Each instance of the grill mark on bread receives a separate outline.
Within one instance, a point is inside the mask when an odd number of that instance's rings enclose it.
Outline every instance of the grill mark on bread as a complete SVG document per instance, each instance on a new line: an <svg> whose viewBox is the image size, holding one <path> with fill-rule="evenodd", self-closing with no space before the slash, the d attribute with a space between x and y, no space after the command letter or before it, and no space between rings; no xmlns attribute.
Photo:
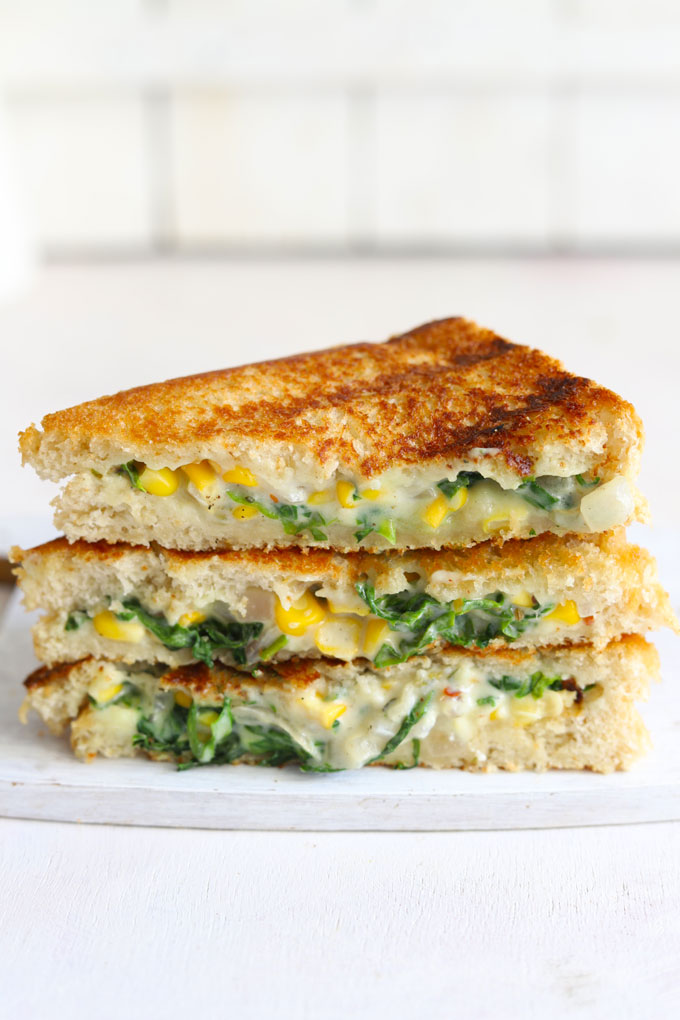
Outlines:
<svg viewBox="0 0 680 1020"><path fill-rule="evenodd" d="M569 375L557 361L540 352L510 342L459 317L426 324L381 344L356 344L172 380L111 395L44 417L42 434L33 426L22 434L20 444L26 460L39 462L55 444L73 449L73 457L95 461L94 447L104 441L140 459L158 459L158 450L176 450L176 463L182 463L183 448L223 449L227 455L254 444L304 449L323 465L337 465L370 478L392 467L445 459L465 459L475 447L493 447L515 474L529 476L546 440L576 449L587 446L594 427L615 417L640 439L640 424L630 404L589 380Z"/></svg>

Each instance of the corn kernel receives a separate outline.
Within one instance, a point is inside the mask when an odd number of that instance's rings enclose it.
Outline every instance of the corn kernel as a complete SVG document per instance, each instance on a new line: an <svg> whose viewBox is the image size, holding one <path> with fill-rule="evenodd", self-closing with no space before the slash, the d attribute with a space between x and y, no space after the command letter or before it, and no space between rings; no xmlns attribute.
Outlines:
<svg viewBox="0 0 680 1020"><path fill-rule="evenodd" d="M179 617L178 624L183 627L187 627L193 624L203 622L206 618L205 614L195 609L194 611L190 611L183 614Z"/></svg>
<svg viewBox="0 0 680 1020"><path fill-rule="evenodd" d="M255 507L246 505L240 505L232 510L233 517L239 520L249 519L257 515L258 511Z"/></svg>
<svg viewBox="0 0 680 1020"><path fill-rule="evenodd" d="M512 596L512 601L514 605L524 608L529 608L533 607L533 597L527 590L523 590L516 593Z"/></svg>
<svg viewBox="0 0 680 1020"><path fill-rule="evenodd" d="M190 708L193 702L192 696L185 691L181 690L177 690L174 695L174 699L176 703L185 708Z"/></svg>
<svg viewBox="0 0 680 1020"><path fill-rule="evenodd" d="M347 705L341 702L322 702L322 709L319 713L319 718L323 726L328 729L332 728L334 722L342 716L347 709Z"/></svg>
<svg viewBox="0 0 680 1020"><path fill-rule="evenodd" d="M543 716L543 708L541 704L541 699L534 699L530 697L526 697L520 699L514 698L511 703L511 712L515 725L520 726L525 726L531 724Z"/></svg>
<svg viewBox="0 0 680 1020"><path fill-rule="evenodd" d="M574 601L568 600L564 603L559 605L544 618L548 620L553 620L564 623L568 625L576 625L581 619Z"/></svg>
<svg viewBox="0 0 680 1020"><path fill-rule="evenodd" d="M146 466L139 476L139 482L146 492L156 496L166 497L172 495L178 487L179 482L176 473L168 468L163 468L159 470L154 470Z"/></svg>
<svg viewBox="0 0 680 1020"><path fill-rule="evenodd" d="M382 496L382 492L380 489L370 488L366 488L360 493L362 498L370 501L374 501L378 500Z"/></svg>
<svg viewBox="0 0 680 1020"><path fill-rule="evenodd" d="M318 491L311 493L307 499L307 503L310 505L321 505L330 501L331 497L331 493L327 490L323 491Z"/></svg>
<svg viewBox="0 0 680 1020"><path fill-rule="evenodd" d="M197 715L199 723L207 727L211 726L217 721L219 714L213 710L206 710Z"/></svg>
<svg viewBox="0 0 680 1020"><path fill-rule="evenodd" d="M363 644L363 653L368 659L373 659L384 643L390 631L389 626L386 621L376 618L368 620L366 625Z"/></svg>
<svg viewBox="0 0 680 1020"><path fill-rule="evenodd" d="M312 716L318 720L324 728L331 729L335 721L347 710L347 706L341 702L337 701L324 701L321 695L317 693L316 697L309 694L296 699L297 703L303 710L307 714Z"/></svg>
<svg viewBox="0 0 680 1020"><path fill-rule="evenodd" d="M242 466L238 465L231 469L227 470L223 475L223 480L229 483L238 484L248 487L255 487L259 484L256 476L248 469Z"/></svg>
<svg viewBox="0 0 680 1020"><path fill-rule="evenodd" d="M98 703L105 703L112 700L114 698L123 690L123 683L117 683L115 684L111 684L105 687L98 687L93 695Z"/></svg>
<svg viewBox="0 0 680 1020"><path fill-rule="evenodd" d="M141 641L145 633L145 628L141 623L135 620L125 621L119 620L111 610L104 610L95 615L92 621L95 628L100 635L111 640L135 643Z"/></svg>
<svg viewBox="0 0 680 1020"><path fill-rule="evenodd" d="M337 498L343 508L351 508L356 504L353 498L355 491L355 486L351 483L347 481L338 481L336 487Z"/></svg>
<svg viewBox="0 0 680 1020"><path fill-rule="evenodd" d="M367 616L371 613L368 607L358 596L355 601L344 603L338 602L330 598L327 601L328 607L333 614L353 614L359 616Z"/></svg>
<svg viewBox="0 0 680 1020"><path fill-rule="evenodd" d="M450 501L449 507L451 512L459 511L467 502L468 498L468 491L466 486L458 490Z"/></svg>
<svg viewBox="0 0 680 1020"><path fill-rule="evenodd" d="M207 460L190 464L182 466L182 471L186 474L189 479L201 493L213 485L217 477L215 471Z"/></svg>
<svg viewBox="0 0 680 1020"><path fill-rule="evenodd" d="M482 527L485 534L489 534L495 531L503 528L510 524L510 519L506 513L500 512L490 516L483 521Z"/></svg>
<svg viewBox="0 0 680 1020"><path fill-rule="evenodd" d="M288 609L284 608L278 597L275 598L275 619L278 627L283 633L294 636L298 636L305 633L308 628L321 622L326 614L323 605L311 592L307 591Z"/></svg>
<svg viewBox="0 0 680 1020"><path fill-rule="evenodd" d="M449 511L450 507L448 502L443 494L439 496L424 509L421 515L423 520L431 527L435 529L439 527Z"/></svg>
<svg viewBox="0 0 680 1020"><path fill-rule="evenodd" d="M348 618L326 619L318 628L315 638L316 645L323 654L330 655L343 660L350 660L356 657L359 652L362 625L359 621Z"/></svg>

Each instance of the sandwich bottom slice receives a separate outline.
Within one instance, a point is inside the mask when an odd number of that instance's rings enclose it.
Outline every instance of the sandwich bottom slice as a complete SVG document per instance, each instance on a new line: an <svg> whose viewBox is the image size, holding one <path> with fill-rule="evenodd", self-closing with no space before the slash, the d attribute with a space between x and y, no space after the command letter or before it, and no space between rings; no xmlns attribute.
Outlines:
<svg viewBox="0 0 680 1020"><path fill-rule="evenodd" d="M405 769L416 765L477 770L584 769L606 772L629 767L648 747L648 734L633 702L647 695L650 679L658 678L658 657L654 647L636 635L625 636L598 650L591 645L548 647L532 650L470 651L453 648L377 671L369 661L293 660L264 667L251 675L218 665L195 664L172 669L156 664L129 665L91 658L49 669L43 666L26 680L27 698L22 711L34 708L55 734L70 726L71 747L79 758L130 756L140 753L180 765L247 763L279 765L294 761L305 771L327 772L380 764Z"/></svg>

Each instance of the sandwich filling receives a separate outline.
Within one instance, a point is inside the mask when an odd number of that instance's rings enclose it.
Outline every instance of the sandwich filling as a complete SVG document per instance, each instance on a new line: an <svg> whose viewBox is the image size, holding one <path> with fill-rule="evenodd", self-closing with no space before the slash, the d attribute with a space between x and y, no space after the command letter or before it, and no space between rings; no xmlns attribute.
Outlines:
<svg viewBox="0 0 680 1020"><path fill-rule="evenodd" d="M108 605L89 610L75 610L67 615L63 628L87 643L89 628L115 645L104 652L111 655L117 650L134 655L134 646L149 638L160 647L188 651L181 661L198 660L211 667L215 659L246 668L271 660L321 654L348 661L361 656L380 668L398 664L435 646L449 645L484 648L494 641L513 643L527 633L542 643L555 642L558 634L575 629L583 640L582 618L574 601L541 604L528 591L494 592L483 598L458 598L444 603L415 585L393 594L378 595L368 579L357 582L354 590L335 594L323 587L309 588L299 597L279 595L259 588L249 588L244 613L238 613L223 601L200 607L184 607L172 618L143 606L137 598L110 599ZM81 655L87 650L79 644Z"/></svg>
<svg viewBox="0 0 680 1020"><path fill-rule="evenodd" d="M222 526L233 535L233 522L241 522L245 542L257 521L268 523L267 535L293 536L304 544L340 544L344 547L386 548L390 546L458 544L517 534L529 535L546 531L591 533L603 531L626 523L634 511L635 498L628 479L618 476L606 482L579 474L569 477L547 476L522 480L514 489L507 489L476 471L459 471L452 477L428 477L426 470L407 473L394 470L365 483L346 478L335 479L326 489L312 491L309 487L261 478L241 464L226 470L211 461L188 464L176 470L165 468L155 470L132 460L103 476L96 475L113 501L120 496L120 480L150 499L169 499L186 513L189 504L211 524L211 533Z"/></svg>
<svg viewBox="0 0 680 1020"><path fill-rule="evenodd" d="M418 765L421 742L428 739L463 745L475 758L475 738L490 727L528 727L537 722L581 713L585 702L601 697L603 689L599 683L581 688L573 677L526 670L517 664L510 674L479 661L465 660L450 668L414 662L388 675L368 670L343 679L319 678L302 685L264 684L251 680L218 696L214 690L192 691L190 683L184 689L180 673L165 681L150 667L136 671L113 666L94 679L87 688L85 704L72 728L75 751L129 754L138 748L153 758L177 762L181 768L212 763L227 764L244 760L275 766L295 762L305 771L332 772L383 762L403 769Z"/></svg>

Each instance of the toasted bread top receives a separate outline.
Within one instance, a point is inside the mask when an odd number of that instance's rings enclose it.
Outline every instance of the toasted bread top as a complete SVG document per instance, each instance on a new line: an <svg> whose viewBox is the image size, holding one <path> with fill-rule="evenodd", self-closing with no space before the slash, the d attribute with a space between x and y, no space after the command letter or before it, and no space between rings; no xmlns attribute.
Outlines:
<svg viewBox="0 0 680 1020"><path fill-rule="evenodd" d="M47 415L40 430L33 425L19 436L22 456L44 476L56 479L86 468L102 469L134 458L155 467L175 467L200 458L268 460L276 471L307 464L328 478L339 469L369 479L389 469L432 462L498 464L504 473L516 478L545 473L559 474L596 465L603 478L636 468L642 441L641 423L631 405L591 381L568 374L561 363L536 350L513 344L463 318L449 318L424 325L382 344L361 343L142 386Z"/></svg>

